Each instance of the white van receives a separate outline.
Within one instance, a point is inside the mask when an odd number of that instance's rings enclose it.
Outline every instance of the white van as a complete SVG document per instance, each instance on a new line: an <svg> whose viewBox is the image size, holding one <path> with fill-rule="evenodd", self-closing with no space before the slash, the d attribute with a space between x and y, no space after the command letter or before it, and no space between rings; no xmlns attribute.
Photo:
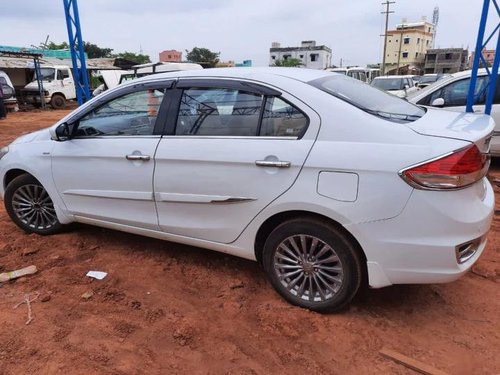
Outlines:
<svg viewBox="0 0 500 375"><path fill-rule="evenodd" d="M65 65L56 65L52 66L41 66L40 70L44 93L44 99L46 104L50 104L55 109L61 109L65 108L68 100L76 99L76 93L74 79L70 67ZM25 102L37 106L41 105L41 98L40 98L36 72L33 81L26 85L22 91Z"/></svg>
<svg viewBox="0 0 500 375"><path fill-rule="evenodd" d="M9 77L5 72L0 70L0 83L2 86L3 95L3 99L5 106L7 110L11 110L18 111L18 105L15 93L14 87Z"/></svg>
<svg viewBox="0 0 500 375"><path fill-rule="evenodd" d="M325 70L329 71L346 75L353 78L357 79L363 82L369 82L367 69L359 67L352 67L350 68L328 68Z"/></svg>

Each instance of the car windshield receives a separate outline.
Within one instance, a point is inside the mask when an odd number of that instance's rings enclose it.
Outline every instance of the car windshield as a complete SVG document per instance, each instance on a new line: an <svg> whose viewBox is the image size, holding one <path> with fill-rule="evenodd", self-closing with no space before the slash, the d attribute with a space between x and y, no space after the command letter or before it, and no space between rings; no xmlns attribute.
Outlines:
<svg viewBox="0 0 500 375"><path fill-rule="evenodd" d="M49 81L54 80L55 74L55 69L53 68L40 68L41 77L43 81ZM33 81L36 81L36 72L35 70L35 75Z"/></svg>
<svg viewBox="0 0 500 375"><path fill-rule="evenodd" d="M419 83L432 83L437 81L438 77L439 76L423 76L419 81Z"/></svg>
<svg viewBox="0 0 500 375"><path fill-rule="evenodd" d="M385 119L397 122L405 122L414 121L425 115L425 110L404 100L372 87L363 82L345 76L337 75L317 79L307 83L338 98L351 104L364 111Z"/></svg>
<svg viewBox="0 0 500 375"><path fill-rule="evenodd" d="M377 78L372 81L371 85L385 91L390 90L403 90L404 88L403 79L399 78Z"/></svg>

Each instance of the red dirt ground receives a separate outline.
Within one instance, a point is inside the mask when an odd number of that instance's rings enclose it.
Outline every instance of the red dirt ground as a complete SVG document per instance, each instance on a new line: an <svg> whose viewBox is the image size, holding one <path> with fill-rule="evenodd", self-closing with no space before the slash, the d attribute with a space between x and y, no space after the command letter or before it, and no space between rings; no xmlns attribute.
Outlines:
<svg viewBox="0 0 500 375"><path fill-rule="evenodd" d="M0 272L35 264L39 270L37 274L0 285L0 374L178 374L264 374L268 373L355 374L381 373L408 374L413 372L382 357L378 352L384 346L452 374L500 374L500 214L495 216L486 251L472 272L454 283L442 285L396 286L362 293L347 311L334 315L321 315L288 305L275 293L256 263L204 250L83 225L74 225L65 233L49 237L25 234L12 223L1 204L0 213ZM0 123L0 146L6 145L17 136L52 124L68 111L15 113ZM40 292L40 297L32 305L34 320L26 326L27 305L14 309L26 293ZM90 270L101 270L110 273L103 281L92 280L84 275ZM81 297L86 292L94 293L87 299ZM500 179L500 168L497 164L495 174Z"/></svg>

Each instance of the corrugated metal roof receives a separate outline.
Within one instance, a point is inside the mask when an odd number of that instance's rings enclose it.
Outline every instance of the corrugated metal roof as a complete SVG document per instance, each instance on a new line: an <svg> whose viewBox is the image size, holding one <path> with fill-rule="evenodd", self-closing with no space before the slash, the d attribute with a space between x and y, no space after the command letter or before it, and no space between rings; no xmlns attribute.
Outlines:
<svg viewBox="0 0 500 375"><path fill-rule="evenodd" d="M10 57L6 57L0 56L0 69L4 68L13 68L24 69L29 68L33 66L33 59L28 58ZM115 70L121 68L114 66L115 58L98 58L96 59L87 59L86 61L87 69L92 70ZM67 65L72 67L72 61L69 59L43 58L38 59L42 65Z"/></svg>

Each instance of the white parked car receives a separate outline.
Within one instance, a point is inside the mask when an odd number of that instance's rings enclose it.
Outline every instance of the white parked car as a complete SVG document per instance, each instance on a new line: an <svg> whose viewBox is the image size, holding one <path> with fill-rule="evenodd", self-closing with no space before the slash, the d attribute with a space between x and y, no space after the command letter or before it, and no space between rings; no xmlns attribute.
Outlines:
<svg viewBox="0 0 500 375"><path fill-rule="evenodd" d="M418 105L429 107L441 108L452 111L465 112L470 83L471 71L467 71L459 72L443 78L408 97L409 101ZM491 142L490 149L491 156L500 157L500 86L498 83L492 107L491 115L495 121L496 125ZM478 73L478 78L475 93L476 96L474 108L474 113L484 113L485 108L488 77L485 69L480 69Z"/></svg>
<svg viewBox="0 0 500 375"><path fill-rule="evenodd" d="M14 111L18 111L18 105L16 97L15 89L9 77L5 72L0 70L0 85L2 86L3 94L3 99L5 107L10 110Z"/></svg>
<svg viewBox="0 0 500 375"><path fill-rule="evenodd" d="M400 98L405 98L412 93L417 91L413 79L409 76L380 76L375 78L371 83L372 86L396 96Z"/></svg>
<svg viewBox="0 0 500 375"><path fill-rule="evenodd" d="M494 125L490 116L423 109L346 76L316 70L285 68L231 68L167 73L142 78L108 91L68 115L52 127L19 138L0 152L0 192L11 220L28 233L53 234L65 224L80 222L215 250L261 262L273 286L288 302L317 311L336 310L348 304L364 281L376 289L394 284L451 282L468 271L483 253L493 214L494 192L485 176L490 161L485 155Z"/></svg>

